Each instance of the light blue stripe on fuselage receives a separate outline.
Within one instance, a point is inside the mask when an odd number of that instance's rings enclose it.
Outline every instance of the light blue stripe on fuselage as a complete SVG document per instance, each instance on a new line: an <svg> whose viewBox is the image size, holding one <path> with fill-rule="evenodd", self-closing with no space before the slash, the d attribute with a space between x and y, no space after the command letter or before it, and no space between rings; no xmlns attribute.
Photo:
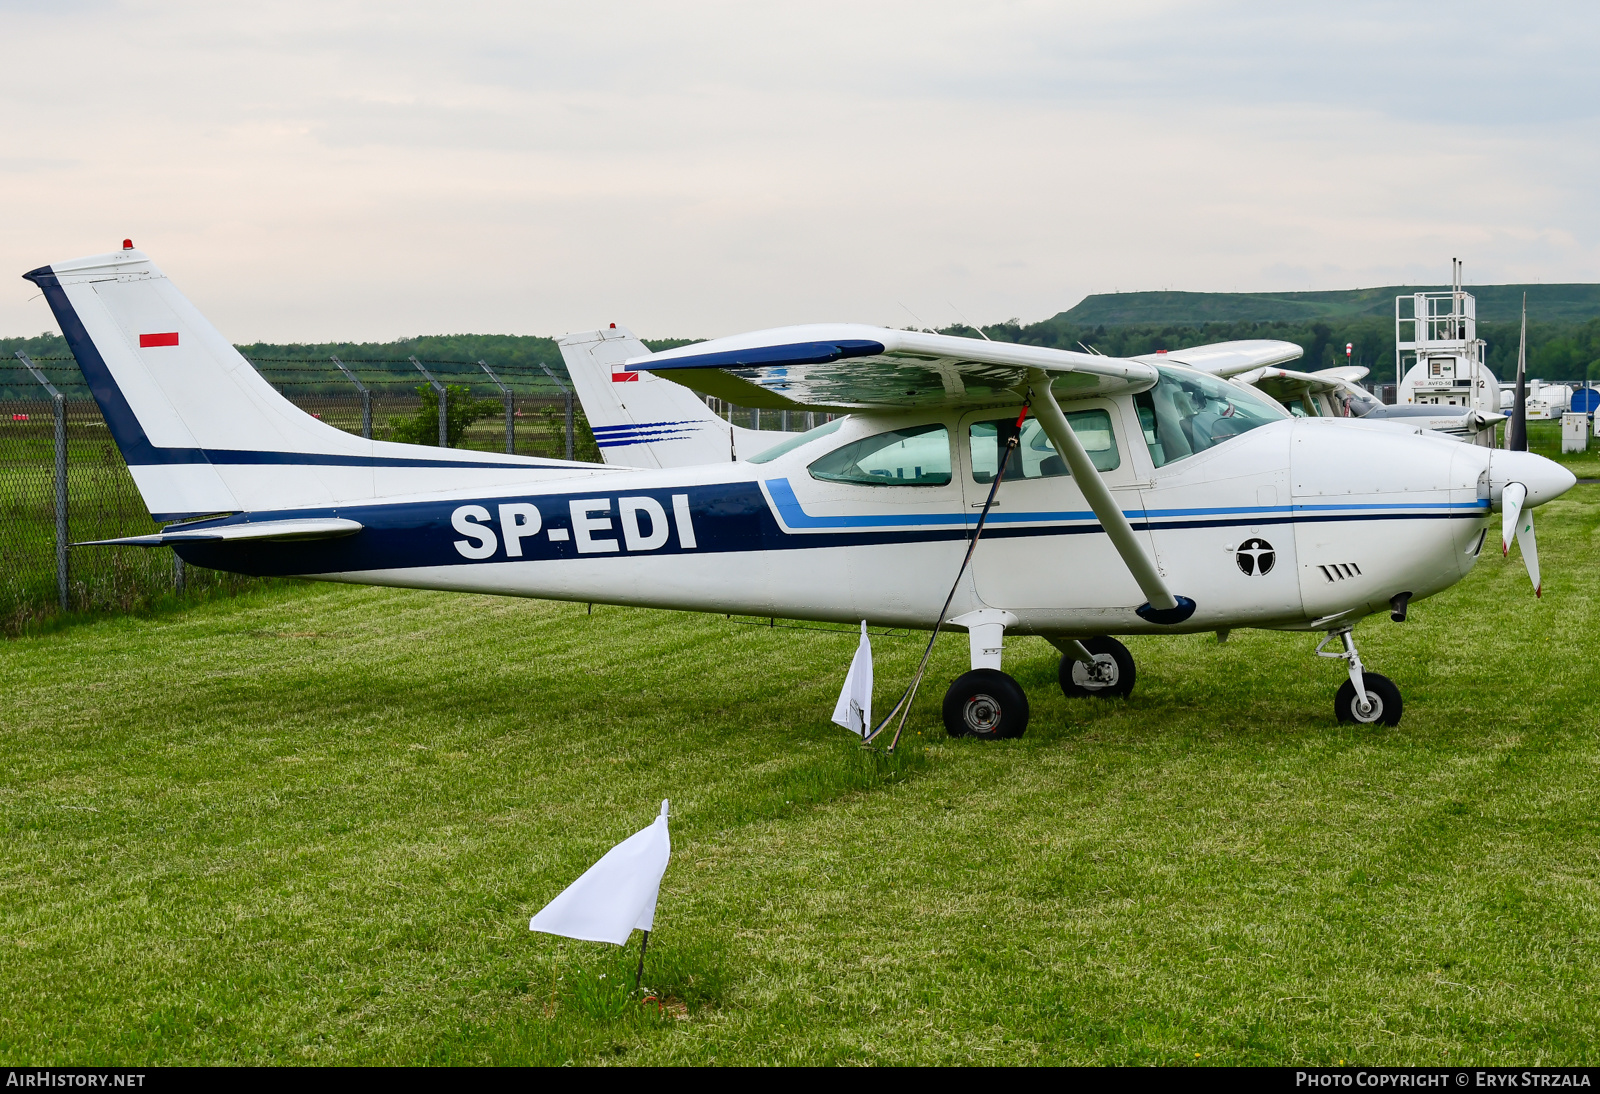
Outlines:
<svg viewBox="0 0 1600 1094"><path fill-rule="evenodd" d="M966 525L976 523L977 513L892 514L816 516L806 513L787 479L765 480L764 484L783 524L793 530L825 530ZM1355 512L1391 512L1398 518L1410 513L1433 513L1443 510L1461 510L1463 515L1475 515L1488 509L1488 500L1476 500L1470 503L1434 502L1251 506L1142 510L1124 510L1130 520L1157 520L1163 518L1211 518L1231 516L1291 516L1298 513L1350 511ZM991 511L987 520L993 524L1091 522L1097 519L1092 511L1001 512Z"/></svg>

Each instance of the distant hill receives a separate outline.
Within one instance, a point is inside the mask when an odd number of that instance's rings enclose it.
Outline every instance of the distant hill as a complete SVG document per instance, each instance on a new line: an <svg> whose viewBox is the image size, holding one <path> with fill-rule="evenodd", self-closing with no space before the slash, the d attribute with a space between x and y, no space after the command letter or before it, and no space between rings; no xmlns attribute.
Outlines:
<svg viewBox="0 0 1600 1094"><path fill-rule="evenodd" d="M1354 290L1265 293L1216 293L1153 291L1090 295L1070 310L1055 315L1054 320L1080 327L1151 325L1196 326L1212 322L1295 322L1365 318L1392 319L1395 296L1423 291L1448 291L1449 286L1389 286ZM1511 322L1519 319L1523 291L1527 293L1530 321L1578 323L1600 316L1600 283L1519 285L1469 285L1465 288L1476 297L1478 319L1487 322Z"/></svg>

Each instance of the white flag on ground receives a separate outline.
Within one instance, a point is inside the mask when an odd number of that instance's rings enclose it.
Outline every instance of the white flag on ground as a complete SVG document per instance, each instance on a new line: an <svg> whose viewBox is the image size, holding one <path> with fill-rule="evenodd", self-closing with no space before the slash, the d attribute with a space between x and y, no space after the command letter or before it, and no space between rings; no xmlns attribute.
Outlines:
<svg viewBox="0 0 1600 1094"><path fill-rule="evenodd" d="M861 636L859 645L850 667L832 718L834 722L863 737L872 727L871 708L873 688L873 674L872 655L866 620L861 622Z"/></svg>
<svg viewBox="0 0 1600 1094"><path fill-rule="evenodd" d="M670 839L668 829L668 800L663 800L660 813L654 823L615 846L573 883L530 919L530 930L580 939L624 945L634 928L651 931L661 881L670 856Z"/></svg>

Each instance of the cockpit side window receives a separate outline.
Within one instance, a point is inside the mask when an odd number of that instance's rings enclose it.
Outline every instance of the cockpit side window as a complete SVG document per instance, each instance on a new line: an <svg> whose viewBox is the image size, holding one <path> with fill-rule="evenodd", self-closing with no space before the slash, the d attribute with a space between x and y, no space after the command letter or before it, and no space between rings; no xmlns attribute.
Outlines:
<svg viewBox="0 0 1600 1094"><path fill-rule="evenodd" d="M1018 444L1007 466L1006 481L1063 476L1070 474L1065 461L1056 451L1037 418L1030 417L1024 421ZM1094 409L1066 414L1068 424L1083 445L1096 468L1102 472L1116 470L1120 465L1120 458L1109 415L1105 410ZM973 478L980 483L991 483L1003 451L1017 430L1014 416L1005 419L975 422L969 428Z"/></svg>
<svg viewBox="0 0 1600 1094"><path fill-rule="evenodd" d="M1198 372L1157 365L1160 377L1155 387L1134 397L1152 461L1157 468L1206 450L1250 430L1288 417L1285 411L1243 387Z"/></svg>
<svg viewBox="0 0 1600 1094"><path fill-rule="evenodd" d="M808 468L810 475L817 480L868 486L946 486L952 481L949 431L943 424L933 423L877 434L845 445L813 461Z"/></svg>

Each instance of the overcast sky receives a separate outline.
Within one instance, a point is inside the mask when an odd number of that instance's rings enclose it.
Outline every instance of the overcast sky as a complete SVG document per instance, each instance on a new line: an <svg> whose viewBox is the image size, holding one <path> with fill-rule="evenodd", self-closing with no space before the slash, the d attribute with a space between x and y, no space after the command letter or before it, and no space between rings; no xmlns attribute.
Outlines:
<svg viewBox="0 0 1600 1094"><path fill-rule="evenodd" d="M0 335L55 329L42 299L16 275L45 263L111 249L131 236L233 341L375 339L453 332L553 334L617 321L647 336L711 336L794 322L837 320L903 325L1046 318L1093 292L1140 289L1287 290L1443 280L1458 254L1473 282L1599 280L1600 4L1122 3L572 3L120 3L0 1Z"/></svg>

